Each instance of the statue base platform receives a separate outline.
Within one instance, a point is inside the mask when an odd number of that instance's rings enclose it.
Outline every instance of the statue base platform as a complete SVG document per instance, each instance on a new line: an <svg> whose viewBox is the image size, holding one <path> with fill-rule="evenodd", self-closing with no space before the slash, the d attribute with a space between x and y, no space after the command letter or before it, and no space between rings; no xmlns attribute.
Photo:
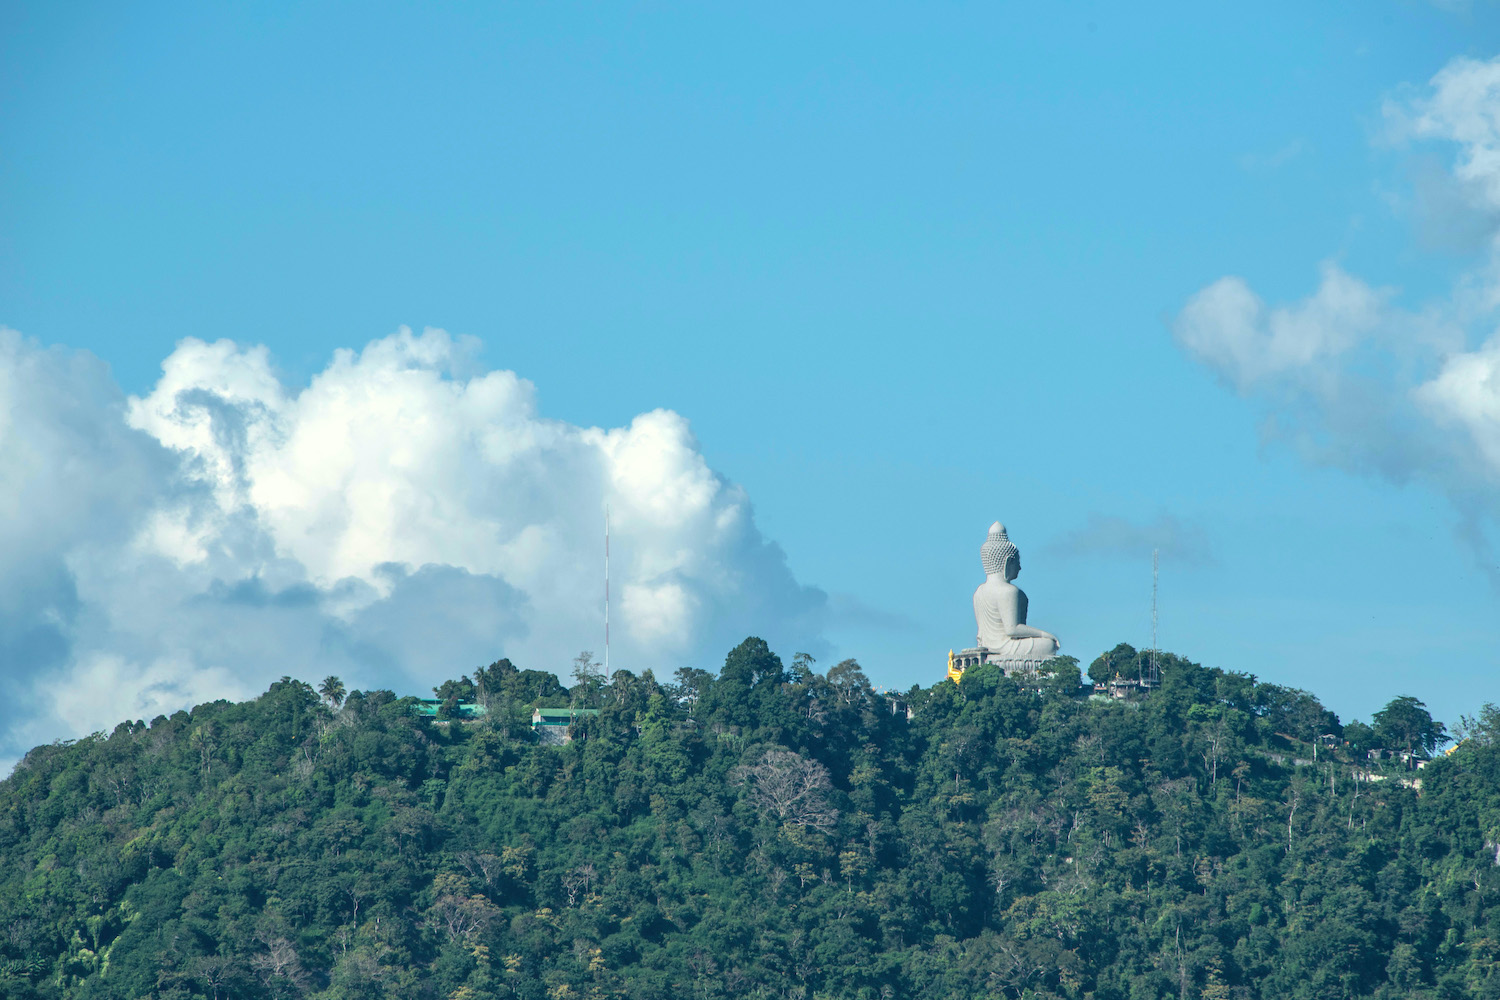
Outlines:
<svg viewBox="0 0 1500 1000"><path fill-rule="evenodd" d="M982 664L992 664L1000 667L1005 676L1018 676L1029 678L1037 675L1047 659L1035 658L1012 658L983 647L962 649L953 655L953 665L960 674L965 669Z"/></svg>

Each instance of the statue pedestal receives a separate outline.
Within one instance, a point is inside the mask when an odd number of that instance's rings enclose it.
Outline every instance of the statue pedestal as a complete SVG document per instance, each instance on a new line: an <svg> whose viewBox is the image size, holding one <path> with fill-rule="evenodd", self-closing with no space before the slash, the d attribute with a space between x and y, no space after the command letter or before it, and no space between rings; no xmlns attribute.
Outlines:
<svg viewBox="0 0 1500 1000"><path fill-rule="evenodd" d="M1020 676L1024 678L1035 677L1046 660L1041 658L1009 658L998 652L982 647L963 649L953 655L954 665L959 671L984 663L993 664L1001 668L1005 676Z"/></svg>

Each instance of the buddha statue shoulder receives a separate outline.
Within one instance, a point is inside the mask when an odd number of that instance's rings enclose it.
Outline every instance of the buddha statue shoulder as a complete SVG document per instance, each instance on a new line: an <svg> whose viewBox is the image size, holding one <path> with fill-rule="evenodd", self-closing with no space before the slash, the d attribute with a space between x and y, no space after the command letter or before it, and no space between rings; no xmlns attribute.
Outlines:
<svg viewBox="0 0 1500 1000"><path fill-rule="evenodd" d="M1012 583L1021 570L1018 548L1008 539L1005 527L998 521L991 526L987 537L981 548L981 561L987 578L974 592L973 603L978 632L978 646L987 652L986 661L1042 661L1054 656L1061 645L1056 636L1027 624L1028 601L1024 592Z"/></svg>

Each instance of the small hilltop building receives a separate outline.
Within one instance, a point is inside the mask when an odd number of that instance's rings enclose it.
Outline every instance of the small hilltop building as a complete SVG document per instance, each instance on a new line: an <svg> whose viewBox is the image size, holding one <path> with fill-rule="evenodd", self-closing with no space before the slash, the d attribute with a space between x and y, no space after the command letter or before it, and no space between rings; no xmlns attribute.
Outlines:
<svg viewBox="0 0 1500 1000"><path fill-rule="evenodd" d="M580 719L599 716L599 709L571 708L535 708L532 717L532 730L541 742L558 744L570 741L572 737L571 726Z"/></svg>

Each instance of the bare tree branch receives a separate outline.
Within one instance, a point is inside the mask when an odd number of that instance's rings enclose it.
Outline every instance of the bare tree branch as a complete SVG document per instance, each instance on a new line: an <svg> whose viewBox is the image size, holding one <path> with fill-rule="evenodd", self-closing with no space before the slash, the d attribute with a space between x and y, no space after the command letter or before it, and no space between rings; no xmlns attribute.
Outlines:
<svg viewBox="0 0 1500 1000"><path fill-rule="evenodd" d="M763 817L773 816L783 824L811 828L824 832L830 831L837 820L838 812L828 804L827 795L832 786L827 769L823 765L784 748L767 749L756 764L737 768L732 776L736 782L749 784L751 801Z"/></svg>

